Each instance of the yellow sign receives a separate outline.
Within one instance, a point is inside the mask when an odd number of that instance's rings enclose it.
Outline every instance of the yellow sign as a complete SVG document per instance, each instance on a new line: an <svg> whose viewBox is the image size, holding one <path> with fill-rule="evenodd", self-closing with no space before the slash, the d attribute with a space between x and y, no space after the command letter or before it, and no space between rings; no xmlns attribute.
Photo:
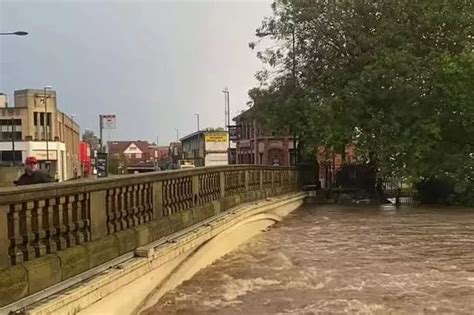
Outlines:
<svg viewBox="0 0 474 315"><path fill-rule="evenodd" d="M208 142L227 142L227 134L206 134L205 137L205 141Z"/></svg>

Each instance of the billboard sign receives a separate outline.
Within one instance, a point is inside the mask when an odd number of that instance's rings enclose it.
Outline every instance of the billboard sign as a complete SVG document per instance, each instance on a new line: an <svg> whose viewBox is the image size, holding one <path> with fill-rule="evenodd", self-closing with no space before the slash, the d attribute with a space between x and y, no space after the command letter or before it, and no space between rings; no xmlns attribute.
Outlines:
<svg viewBox="0 0 474 315"><path fill-rule="evenodd" d="M209 134L205 134L205 142L215 142L222 143L222 142L226 143L228 138L227 135L227 133L207 133Z"/></svg>
<svg viewBox="0 0 474 315"><path fill-rule="evenodd" d="M238 139L237 126L229 126L228 128L229 136L229 140L232 141L237 141Z"/></svg>
<svg viewBox="0 0 474 315"><path fill-rule="evenodd" d="M102 128L105 129L116 129L116 115L101 115L102 123Z"/></svg>

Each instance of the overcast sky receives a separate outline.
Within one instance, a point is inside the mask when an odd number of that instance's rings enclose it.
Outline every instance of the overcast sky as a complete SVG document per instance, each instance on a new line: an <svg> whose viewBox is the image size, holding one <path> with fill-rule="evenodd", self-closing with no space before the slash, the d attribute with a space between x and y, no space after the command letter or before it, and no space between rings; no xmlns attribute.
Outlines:
<svg viewBox="0 0 474 315"><path fill-rule="evenodd" d="M117 129L111 132L111 140L154 140L159 136L160 144L167 144L175 139L177 127L181 136L196 130L195 112L200 114L201 128L224 126L224 97L222 90L227 86L231 92L231 111L233 115L245 108L248 100L247 91L257 84L253 74L263 66L247 44L255 39L254 34L262 19L271 14L270 1L258 0L183 1L81 0L0 0L0 32L24 30L31 34L25 37L0 36L0 92L6 93L12 103L14 90L52 85L57 92L59 108L69 114L76 114L82 130L86 128L98 131L98 114L117 114Z"/></svg>

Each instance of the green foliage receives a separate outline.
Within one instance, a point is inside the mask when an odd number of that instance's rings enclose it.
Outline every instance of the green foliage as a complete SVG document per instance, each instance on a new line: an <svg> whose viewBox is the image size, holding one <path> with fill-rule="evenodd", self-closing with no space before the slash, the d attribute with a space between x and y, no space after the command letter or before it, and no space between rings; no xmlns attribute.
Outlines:
<svg viewBox="0 0 474 315"><path fill-rule="evenodd" d="M92 150L99 150L100 144L99 138L95 135L93 131L89 130L85 130L82 136L82 141L86 142L90 144Z"/></svg>
<svg viewBox="0 0 474 315"><path fill-rule="evenodd" d="M305 0L294 1L278 0L273 5L273 16L264 20L257 32L261 37L268 36L276 43L272 47L256 53L268 68L256 74L261 84L249 93L254 103L256 118L270 126L286 125L308 148L320 146L341 148L350 143L356 146L359 156L374 165L384 175L408 178L415 182L425 179L447 178L454 184L456 196L472 196L454 199L466 204L473 202L474 160L474 41L473 32L474 2L459 0L403 0L399 1Z"/></svg>
<svg viewBox="0 0 474 315"><path fill-rule="evenodd" d="M112 155L109 157L108 166L108 173L118 175L122 174L126 174L127 170L127 166L129 165L129 162L126 156L122 153L123 154L116 155Z"/></svg>

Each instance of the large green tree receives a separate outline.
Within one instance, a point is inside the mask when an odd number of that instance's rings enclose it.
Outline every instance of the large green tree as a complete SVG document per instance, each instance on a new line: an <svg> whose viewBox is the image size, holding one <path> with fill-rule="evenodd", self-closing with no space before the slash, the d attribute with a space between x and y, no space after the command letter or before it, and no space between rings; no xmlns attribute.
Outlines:
<svg viewBox="0 0 474 315"><path fill-rule="evenodd" d="M355 144L360 156L377 167L382 174L402 176L415 181L425 177L445 177L453 181L460 192L468 193L472 188L474 154L474 75L473 38L474 4L469 0L401 0L397 1L309 0L278 0L272 5L273 15L263 21L256 33L261 37L268 37L273 41L272 45L251 44L252 48L267 46L257 54L267 67L256 75L261 85L250 92L257 109L259 119L270 125L286 124L307 147L326 146L341 148L350 143Z"/></svg>

